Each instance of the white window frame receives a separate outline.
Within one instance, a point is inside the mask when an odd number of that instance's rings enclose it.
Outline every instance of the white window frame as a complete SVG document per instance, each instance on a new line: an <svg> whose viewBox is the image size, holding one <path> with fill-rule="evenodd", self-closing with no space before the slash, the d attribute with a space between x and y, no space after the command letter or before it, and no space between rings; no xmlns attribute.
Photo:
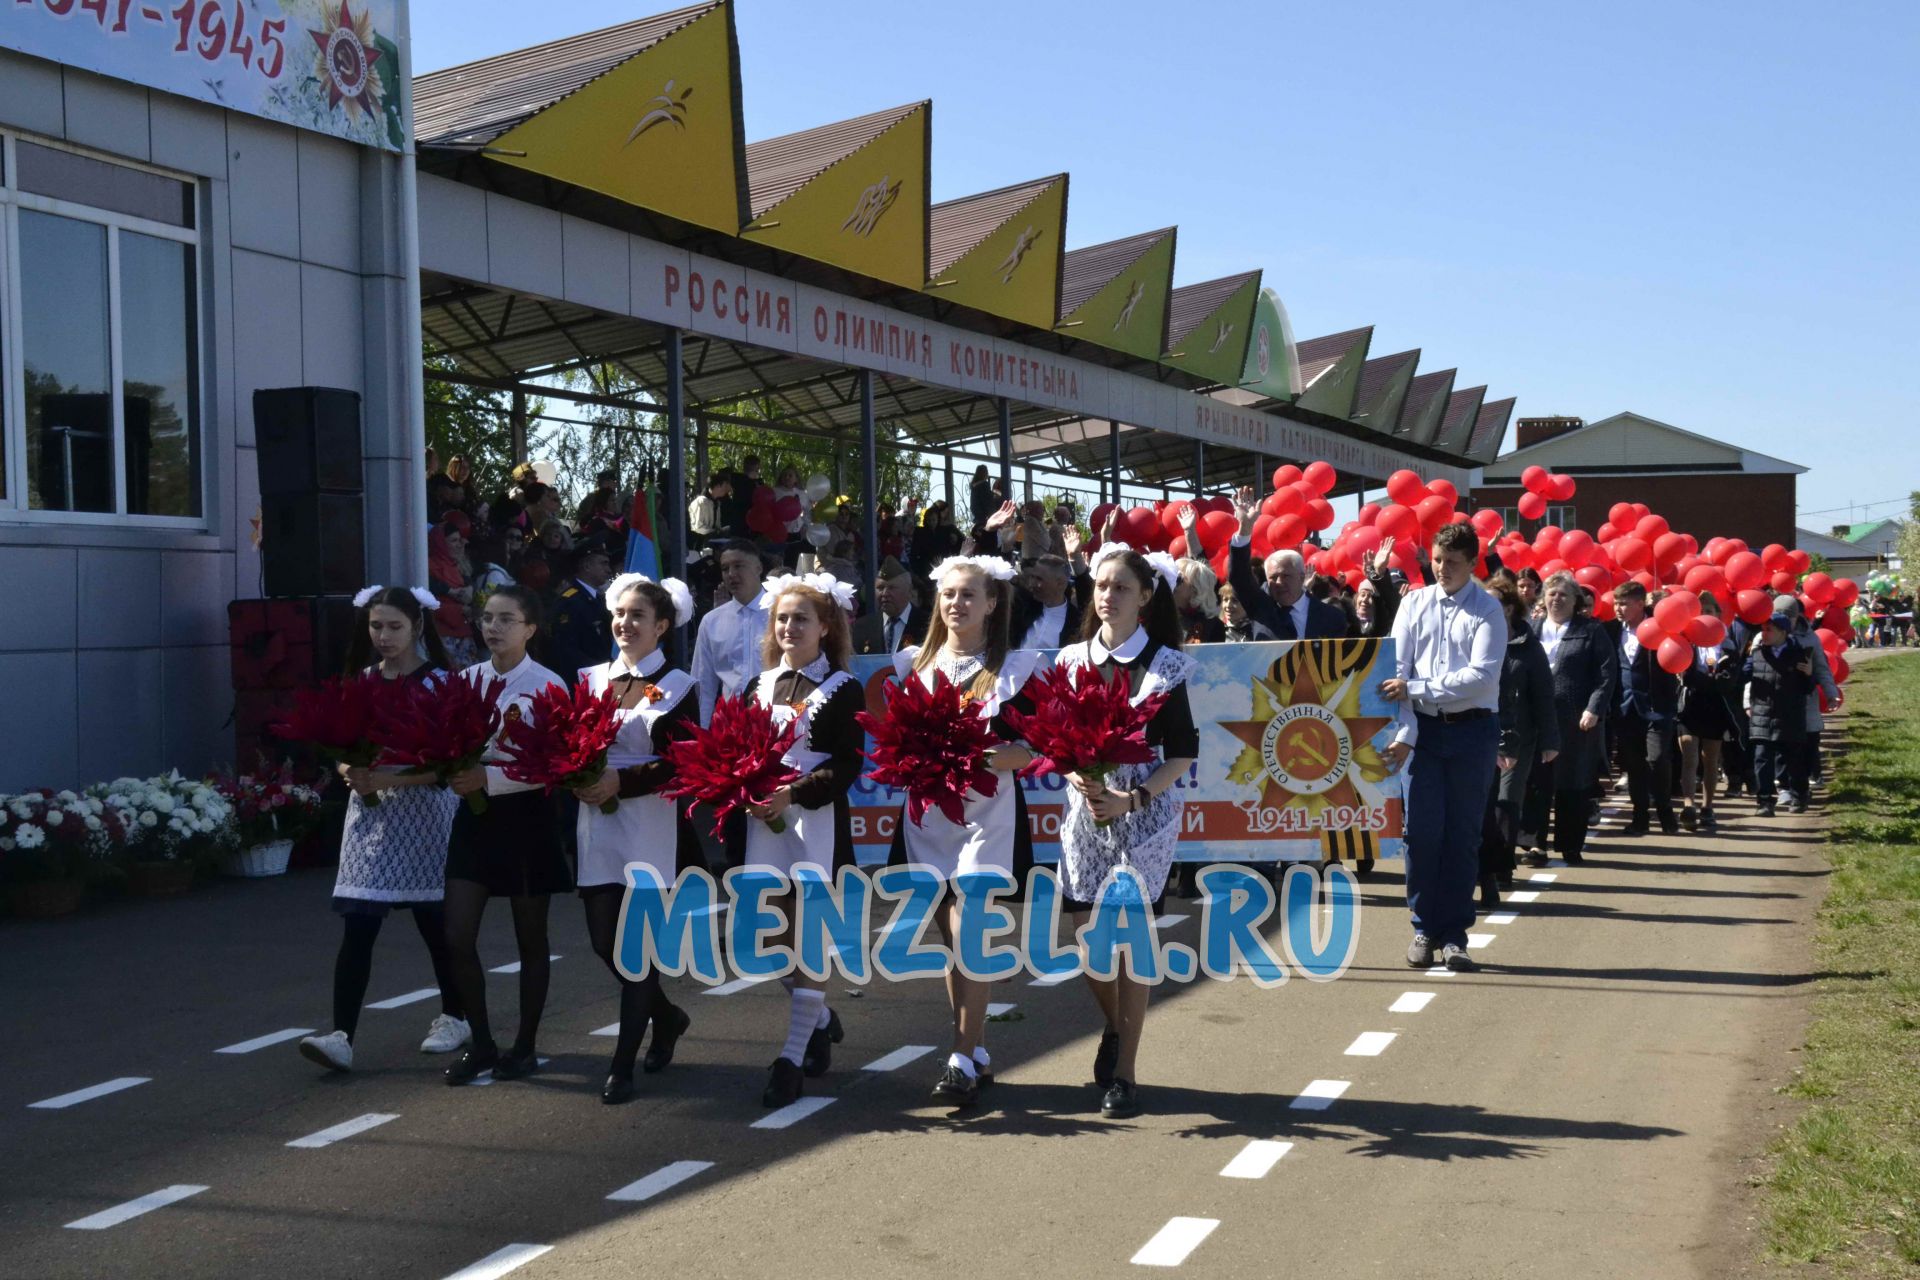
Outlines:
<svg viewBox="0 0 1920 1280"><path fill-rule="evenodd" d="M0 339L5 339L4 362L0 364L0 395L6 398L6 498L0 498L0 519L22 523L135 527L200 532L213 530L212 449L213 396L208 374L210 321L206 296L207 247L203 237L206 219L200 203L201 183L194 176L38 136L6 130L0 133L5 158L4 181L0 181ZM19 212L41 212L107 228L107 263L109 294L109 379L113 433L113 487L116 509L110 513L31 509L27 472L23 304L12 265L19 260ZM121 346L120 235L126 231L184 244L194 251L195 330L191 335L198 402L199 516L150 515L126 512L128 484L125 472L124 371ZM193 192L195 228L185 228L18 190L17 140L181 182Z"/></svg>
<svg viewBox="0 0 1920 1280"><path fill-rule="evenodd" d="M1543 519L1543 524L1556 526L1564 531L1576 527L1578 516L1576 507L1573 503L1559 504L1550 503L1547 507Z"/></svg>

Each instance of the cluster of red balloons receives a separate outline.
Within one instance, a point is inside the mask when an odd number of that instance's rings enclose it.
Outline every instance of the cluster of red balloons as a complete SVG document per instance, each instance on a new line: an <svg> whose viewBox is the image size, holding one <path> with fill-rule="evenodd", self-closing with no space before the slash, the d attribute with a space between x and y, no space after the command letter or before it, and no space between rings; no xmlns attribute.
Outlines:
<svg viewBox="0 0 1920 1280"><path fill-rule="evenodd" d="M1529 520L1536 520L1544 517L1548 502L1563 503L1571 501L1577 492L1577 483L1571 475L1550 473L1542 466L1532 465L1524 470L1521 477L1522 486L1526 491L1517 502L1518 510L1522 517Z"/></svg>
<svg viewBox="0 0 1920 1280"><path fill-rule="evenodd" d="M791 494L776 500L773 489L761 483L755 487L745 519L748 529L761 537L777 540L785 537L792 522L800 517L804 508L800 498Z"/></svg>
<svg viewBox="0 0 1920 1280"><path fill-rule="evenodd" d="M1314 554L1309 560L1316 572L1344 577L1350 585L1357 586L1368 563L1382 546L1390 547L1388 566L1399 570L1416 586L1424 583L1417 552L1443 525L1464 521L1466 516L1456 510L1459 495L1454 485L1445 479L1424 480L1415 472L1403 469L1388 477L1386 503L1369 503L1360 508L1355 520L1345 525L1328 549Z"/></svg>
<svg viewBox="0 0 1920 1280"><path fill-rule="evenodd" d="M1695 647L1713 647L1725 640L1726 628L1719 618L1702 611L1699 594L1684 587L1667 591L1635 629L1635 636L1641 646L1654 651L1656 660L1663 670L1677 675L1692 665Z"/></svg>
<svg viewBox="0 0 1920 1280"><path fill-rule="evenodd" d="M1163 550L1177 558L1192 557L1207 560L1221 579L1226 578L1229 544L1240 528L1231 498L1215 496L1190 500L1196 516L1194 534L1200 546L1190 547L1179 522L1179 511L1189 500L1174 500L1120 510L1112 537L1138 549ZM1250 538L1254 559L1263 559L1274 550L1298 548L1308 535L1328 528L1334 521L1333 508L1324 496L1338 484L1338 473L1325 461L1315 461L1302 468L1286 463L1273 472L1273 492L1263 501ZM1116 505L1108 503L1095 507L1089 518L1097 548L1099 534Z"/></svg>

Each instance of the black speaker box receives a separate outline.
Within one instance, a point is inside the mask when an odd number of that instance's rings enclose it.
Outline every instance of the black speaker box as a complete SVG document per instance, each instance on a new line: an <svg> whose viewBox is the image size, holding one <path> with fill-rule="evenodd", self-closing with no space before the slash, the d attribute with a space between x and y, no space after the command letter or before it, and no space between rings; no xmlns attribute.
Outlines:
<svg viewBox="0 0 1920 1280"><path fill-rule="evenodd" d="M363 500L358 494L308 493L297 495L262 496L262 555L265 594L272 597L337 595L357 592L365 582L365 546Z"/></svg>
<svg viewBox="0 0 1920 1280"><path fill-rule="evenodd" d="M314 387L257 390L253 396L260 493L262 497L314 493L358 494L362 492L361 397L353 391Z"/></svg>

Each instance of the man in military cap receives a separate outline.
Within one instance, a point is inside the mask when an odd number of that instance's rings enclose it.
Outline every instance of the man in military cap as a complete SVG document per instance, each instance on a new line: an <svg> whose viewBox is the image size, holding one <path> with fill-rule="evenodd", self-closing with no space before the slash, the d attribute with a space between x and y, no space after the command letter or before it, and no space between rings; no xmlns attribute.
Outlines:
<svg viewBox="0 0 1920 1280"><path fill-rule="evenodd" d="M612 652L611 618L600 596L612 576L611 557L604 541L596 539L585 542L574 551L572 576L562 584L552 600L550 639L546 665L571 684L581 669L607 661Z"/></svg>

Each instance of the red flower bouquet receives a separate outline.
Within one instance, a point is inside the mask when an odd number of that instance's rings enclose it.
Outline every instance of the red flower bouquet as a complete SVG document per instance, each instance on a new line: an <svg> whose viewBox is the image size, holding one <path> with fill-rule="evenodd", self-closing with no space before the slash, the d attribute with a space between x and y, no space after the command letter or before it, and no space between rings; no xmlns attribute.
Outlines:
<svg viewBox="0 0 1920 1280"><path fill-rule="evenodd" d="M380 751L374 742L376 721L383 708L396 700L397 691L376 672L328 679L317 688L295 691L293 709L269 727L282 740L310 743L323 756L355 767L370 767ZM370 806L381 803L378 793L365 796L364 803Z"/></svg>
<svg viewBox="0 0 1920 1280"><path fill-rule="evenodd" d="M1009 725L1025 739L1038 758L1024 773L1077 773L1096 782L1102 781L1119 765L1152 763L1154 755L1143 734L1147 725L1166 699L1164 693L1150 696L1135 704L1130 699L1130 686L1124 671L1106 680L1093 667L1057 665L1024 686L1036 709L1030 715L1009 709L1004 714Z"/></svg>
<svg viewBox="0 0 1920 1280"><path fill-rule="evenodd" d="M606 771L608 753L620 729L619 700L610 688L597 696L583 678L571 692L558 685L547 686L531 698L532 717L507 724L501 748L506 776L515 780L542 785L549 793L557 787L588 786L600 780ZM602 814L613 814L620 804L616 795L598 806Z"/></svg>
<svg viewBox="0 0 1920 1280"><path fill-rule="evenodd" d="M442 782L482 762L503 722L499 704L505 681L489 680L484 690L458 675L427 681L408 681L399 695L382 703L377 726L383 748L379 762L433 773ZM470 810L476 814L487 811L486 793L476 792L465 797Z"/></svg>
<svg viewBox="0 0 1920 1280"><path fill-rule="evenodd" d="M927 811L934 808L956 825L965 822L964 805L970 791L989 797L997 792L998 778L984 763L984 753L999 743L972 696L937 671L930 692L916 673L885 687L886 713L880 717L863 711L856 718L873 739L874 751L861 753L877 766L867 776L875 782L905 790L907 817L919 827Z"/></svg>
<svg viewBox="0 0 1920 1280"><path fill-rule="evenodd" d="M770 710L742 698L721 698L716 702L709 726L665 746L662 754L674 765L675 775L658 794L689 798L688 812L700 801L716 807L715 835L719 834L726 817L736 809L761 803L774 791L799 779L801 774L781 760L797 739L799 722L797 716L783 729L775 728ZM775 817L767 825L776 833L786 830L784 818Z"/></svg>

